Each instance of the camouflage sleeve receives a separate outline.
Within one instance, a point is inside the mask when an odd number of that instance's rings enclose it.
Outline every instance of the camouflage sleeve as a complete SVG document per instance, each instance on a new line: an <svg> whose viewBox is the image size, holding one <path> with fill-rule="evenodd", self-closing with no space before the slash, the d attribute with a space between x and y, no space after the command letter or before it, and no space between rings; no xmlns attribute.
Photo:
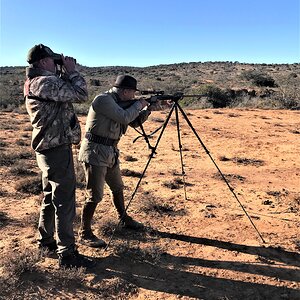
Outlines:
<svg viewBox="0 0 300 300"><path fill-rule="evenodd" d="M88 96L87 86L85 80L77 71L69 75L68 79L63 79L55 75L49 76L39 76L33 79L30 86L30 92L34 95L46 99L59 102L83 102L87 100Z"/></svg>

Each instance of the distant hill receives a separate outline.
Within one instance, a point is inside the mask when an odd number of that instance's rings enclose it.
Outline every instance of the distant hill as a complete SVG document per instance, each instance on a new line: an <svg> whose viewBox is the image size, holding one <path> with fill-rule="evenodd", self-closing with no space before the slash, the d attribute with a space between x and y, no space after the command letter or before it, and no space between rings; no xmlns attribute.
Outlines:
<svg viewBox="0 0 300 300"><path fill-rule="evenodd" d="M122 74L129 74L137 78L139 89L150 89L163 90L167 93L172 94L179 91L189 94L203 93L207 96L200 99L187 98L182 101L184 105L197 108L206 107L248 107L281 108L291 109L300 107L300 64L247 64L236 62L191 62L145 67L124 67L120 66L104 67L92 67L78 66L79 71L85 76L89 91L89 103L77 108L82 112L86 111L89 104L96 95L109 89L112 85L117 75ZM25 78L25 66L23 67L1 67L0 88L0 110L12 110L23 105L23 86Z"/></svg>

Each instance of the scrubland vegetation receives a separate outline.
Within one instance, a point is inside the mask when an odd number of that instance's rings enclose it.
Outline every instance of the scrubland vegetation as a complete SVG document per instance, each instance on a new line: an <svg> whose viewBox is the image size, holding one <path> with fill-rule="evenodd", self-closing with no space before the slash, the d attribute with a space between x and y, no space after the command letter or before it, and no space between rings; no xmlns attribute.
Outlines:
<svg viewBox="0 0 300 300"><path fill-rule="evenodd" d="M248 107L255 108L278 109L298 109L300 105L300 64L247 64L236 62L193 62L187 63L154 66L142 68L134 67L78 67L87 80L89 92L89 102L77 106L78 112L86 113L90 103L97 94L107 90L111 87L117 75L129 73L138 79L140 89L148 89L163 90L170 95L180 91L186 94L203 94L202 98L186 98L182 100L182 104L191 108ZM1 67L0 109L8 111L22 109L23 99L22 93L25 76L25 66L23 67Z"/></svg>

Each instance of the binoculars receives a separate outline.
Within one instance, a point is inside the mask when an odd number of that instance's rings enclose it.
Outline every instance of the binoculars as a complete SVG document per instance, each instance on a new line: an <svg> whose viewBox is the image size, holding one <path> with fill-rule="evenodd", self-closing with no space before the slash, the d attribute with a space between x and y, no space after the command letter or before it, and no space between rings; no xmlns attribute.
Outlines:
<svg viewBox="0 0 300 300"><path fill-rule="evenodd" d="M53 53L53 56L52 56L54 60L54 63L61 66L63 65L63 62L61 54ZM75 63L76 65L76 59L74 59Z"/></svg>

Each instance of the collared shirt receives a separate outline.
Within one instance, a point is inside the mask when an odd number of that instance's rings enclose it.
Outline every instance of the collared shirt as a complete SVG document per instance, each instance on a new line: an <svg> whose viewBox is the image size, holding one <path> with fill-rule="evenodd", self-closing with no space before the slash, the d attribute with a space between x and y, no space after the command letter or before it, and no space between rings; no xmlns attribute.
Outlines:
<svg viewBox="0 0 300 300"><path fill-rule="evenodd" d="M140 114L144 115L142 122L146 120L150 113L145 111L141 112L142 106L138 100L126 109L121 108L118 104L119 99L117 94L110 91L109 92L96 96L91 105L86 122L86 131L99 136L116 140L119 140L126 131L129 123L135 120ZM79 154L79 160L94 165L112 167L116 162L118 155L118 149L113 146L108 146L89 141L85 138L82 142Z"/></svg>

